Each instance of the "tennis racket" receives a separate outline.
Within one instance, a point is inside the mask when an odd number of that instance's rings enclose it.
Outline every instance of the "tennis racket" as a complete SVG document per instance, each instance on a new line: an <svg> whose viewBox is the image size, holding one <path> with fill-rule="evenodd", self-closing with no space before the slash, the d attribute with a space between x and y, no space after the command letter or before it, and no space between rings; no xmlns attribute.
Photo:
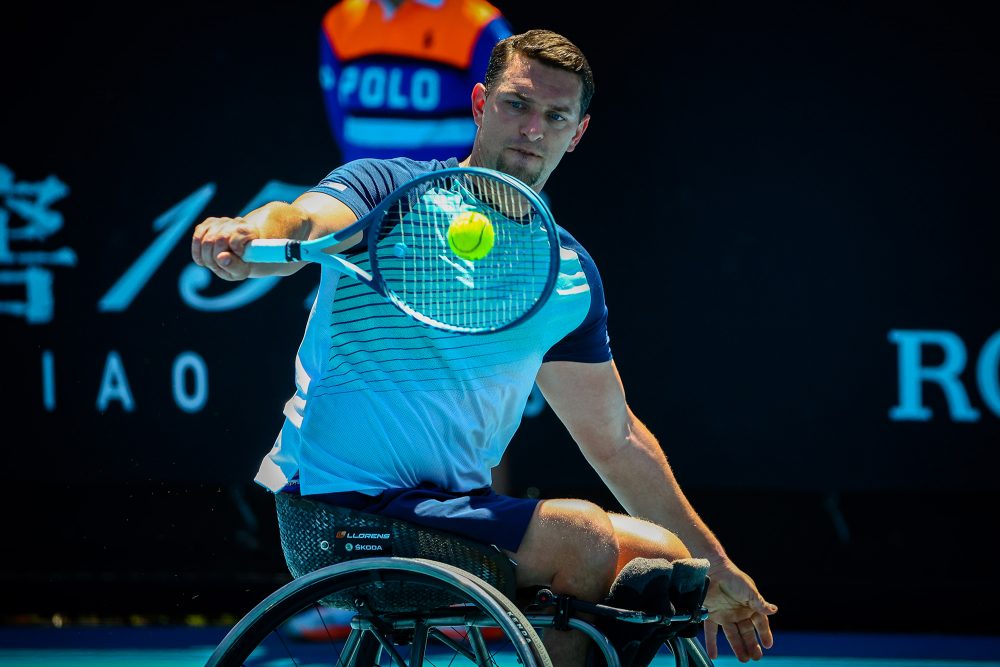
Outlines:
<svg viewBox="0 0 1000 667"><path fill-rule="evenodd" d="M441 330L472 334L496 332L514 326L536 313L549 298L557 277L560 252L555 221L541 197L516 178L490 169L457 167L427 173L402 184L367 215L340 231L315 240L261 239L249 242L242 257L246 262L314 262L326 265L367 285L417 321ZM470 214L485 216L476 220L491 230L492 246L484 255L472 259L448 242L457 220L468 219ZM368 228L369 270L362 269L342 255L324 251Z"/></svg>

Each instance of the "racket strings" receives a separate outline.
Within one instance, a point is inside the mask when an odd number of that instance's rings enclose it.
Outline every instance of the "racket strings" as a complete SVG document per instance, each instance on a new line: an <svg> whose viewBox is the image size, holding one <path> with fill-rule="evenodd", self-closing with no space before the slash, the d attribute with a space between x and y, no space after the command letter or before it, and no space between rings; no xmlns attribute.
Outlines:
<svg viewBox="0 0 1000 667"><path fill-rule="evenodd" d="M503 327L525 315L544 297L552 270L554 233L547 218L516 188L500 180L481 175L436 179L403 198L388 210L380 228L376 257L384 284L391 297L412 314L460 330L487 331ZM469 210L483 214L490 221L494 236L493 247L484 257L474 260L460 258L448 243L448 231L456 215Z"/></svg>

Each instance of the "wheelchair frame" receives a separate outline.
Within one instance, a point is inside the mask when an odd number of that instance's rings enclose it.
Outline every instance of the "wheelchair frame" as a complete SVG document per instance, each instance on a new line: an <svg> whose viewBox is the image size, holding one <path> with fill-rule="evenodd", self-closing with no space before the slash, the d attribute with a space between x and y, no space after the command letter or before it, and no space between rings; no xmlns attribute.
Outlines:
<svg viewBox="0 0 1000 667"><path fill-rule="evenodd" d="M288 664L328 664L340 667L435 667L437 652L450 651L449 666L457 655L466 658L478 667L495 667L498 655L508 658L511 652L522 667L552 667L537 629L578 630L587 636L602 655L607 667L621 667L619 656L606 635L588 618L616 619L620 622L657 625L677 667L712 667L712 662L694 635L708 612L702 607L689 614L662 616L586 602L541 588L523 612L512 600L513 581L504 570L513 564L493 547L383 517L318 504L309 499L277 498L282 542L288 564L295 578L261 601L230 630L205 664L209 667L261 664L276 665L275 655L285 653L290 659ZM364 557L347 560L333 555L327 539L344 520L404 534L408 555ZM307 609L314 609L330 640L328 645L296 642L288 626ZM333 607L351 616L346 637L337 635L324 625L323 613ZM506 588L505 592L468 570L476 569ZM444 562L458 547L461 566ZM429 547L436 559L415 556ZM317 556L340 561L318 566ZM299 650L309 649L310 657L294 657ZM473 563L469 558L481 558L483 563Z"/></svg>

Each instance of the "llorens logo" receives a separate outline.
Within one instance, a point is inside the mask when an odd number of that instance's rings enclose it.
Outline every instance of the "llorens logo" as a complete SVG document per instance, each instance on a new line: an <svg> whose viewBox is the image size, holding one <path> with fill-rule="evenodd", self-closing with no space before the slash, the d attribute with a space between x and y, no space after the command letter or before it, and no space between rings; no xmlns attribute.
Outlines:
<svg viewBox="0 0 1000 667"><path fill-rule="evenodd" d="M355 532L344 530L340 530L335 533L336 540L344 540L342 547L345 552L363 551L370 552L388 552L388 545L384 542L391 539L391 533L387 532ZM374 542L371 540L382 541L382 543ZM349 540L357 540L357 542L352 542Z"/></svg>

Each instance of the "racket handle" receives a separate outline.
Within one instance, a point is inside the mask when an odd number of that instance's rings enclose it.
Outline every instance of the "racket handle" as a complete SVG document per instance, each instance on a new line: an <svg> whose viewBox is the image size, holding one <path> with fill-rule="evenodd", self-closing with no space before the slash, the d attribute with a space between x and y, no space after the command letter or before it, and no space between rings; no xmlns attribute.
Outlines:
<svg viewBox="0 0 1000 667"><path fill-rule="evenodd" d="M301 261L300 242L286 239L257 239L247 244L242 259L247 262L266 263L280 263Z"/></svg>

